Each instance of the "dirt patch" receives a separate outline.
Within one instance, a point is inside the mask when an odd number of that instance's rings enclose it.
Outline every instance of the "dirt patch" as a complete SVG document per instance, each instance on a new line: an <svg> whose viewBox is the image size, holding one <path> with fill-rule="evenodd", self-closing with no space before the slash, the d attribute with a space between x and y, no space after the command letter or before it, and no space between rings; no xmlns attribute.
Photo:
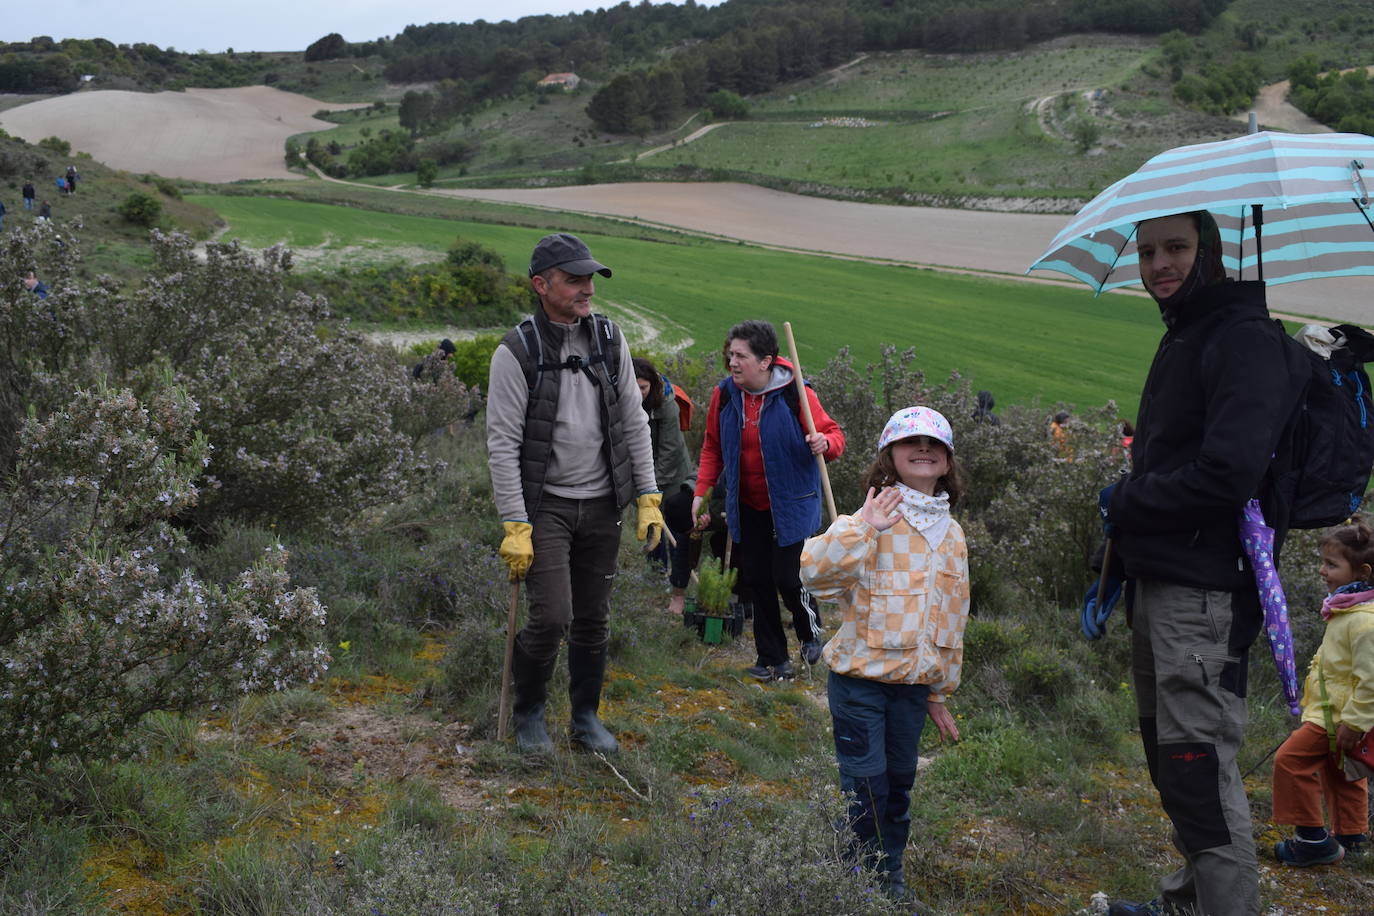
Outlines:
<svg viewBox="0 0 1374 916"><path fill-rule="evenodd" d="M470 726L458 723L443 725L421 716L380 709L370 705L350 705L337 708L329 720L312 727L305 753L322 771L339 784L368 778L395 782L422 775L433 783L446 803L457 809L480 809L488 803L486 787L469 772L472 751Z"/></svg>
<svg viewBox="0 0 1374 916"><path fill-rule="evenodd" d="M1332 129L1309 117L1287 101L1290 83L1286 80L1262 87L1252 107L1256 115L1259 126L1263 129L1294 133L1315 133L1332 132ZM1249 110L1237 114L1233 119L1248 124Z"/></svg>
<svg viewBox="0 0 1374 916"><path fill-rule="evenodd" d="M183 92L144 93L118 90L78 92L15 107L0 113L0 128L33 144L47 136L57 136L113 168L212 182L299 177L285 168L282 149L288 136L327 129L335 125L312 117L317 110L365 107L365 103L333 104L263 86L228 89L190 89Z"/></svg>

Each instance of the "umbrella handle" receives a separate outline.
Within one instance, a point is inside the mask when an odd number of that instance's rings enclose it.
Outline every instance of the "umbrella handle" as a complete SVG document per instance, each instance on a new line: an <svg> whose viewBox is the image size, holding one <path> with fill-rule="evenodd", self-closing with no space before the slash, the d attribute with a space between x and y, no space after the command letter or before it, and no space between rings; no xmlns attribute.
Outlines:
<svg viewBox="0 0 1374 916"><path fill-rule="evenodd" d="M1099 605L1106 600L1106 584L1109 577L1109 571L1113 546L1113 542L1111 538L1106 538L1104 542L1104 548L1102 566L1097 586L1097 598Z"/></svg>

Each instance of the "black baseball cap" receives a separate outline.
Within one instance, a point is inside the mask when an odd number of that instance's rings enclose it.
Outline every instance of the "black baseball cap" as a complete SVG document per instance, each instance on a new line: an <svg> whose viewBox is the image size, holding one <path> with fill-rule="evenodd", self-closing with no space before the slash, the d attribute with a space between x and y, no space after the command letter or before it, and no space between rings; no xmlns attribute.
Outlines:
<svg viewBox="0 0 1374 916"><path fill-rule="evenodd" d="M559 233L546 236L539 241L532 252L529 271L531 277L555 266L574 276L583 276L598 273L605 277L612 277L612 270L591 257L589 248L576 236L566 233Z"/></svg>

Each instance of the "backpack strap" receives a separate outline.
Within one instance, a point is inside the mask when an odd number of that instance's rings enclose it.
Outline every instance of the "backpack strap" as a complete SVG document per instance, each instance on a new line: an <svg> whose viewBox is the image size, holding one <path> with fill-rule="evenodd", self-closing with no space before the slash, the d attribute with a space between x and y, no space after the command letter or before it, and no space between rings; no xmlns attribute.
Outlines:
<svg viewBox="0 0 1374 916"><path fill-rule="evenodd" d="M549 363L543 361L542 343L537 326L532 316L525 318L517 327L527 357L521 361L529 389L533 391L539 374L548 371L572 370L584 372L592 382L600 388L601 380L592 369L598 363L603 363L613 391L618 393L622 338L618 329L609 318L601 314L593 314L593 336L596 353L587 358L576 355L561 363Z"/></svg>

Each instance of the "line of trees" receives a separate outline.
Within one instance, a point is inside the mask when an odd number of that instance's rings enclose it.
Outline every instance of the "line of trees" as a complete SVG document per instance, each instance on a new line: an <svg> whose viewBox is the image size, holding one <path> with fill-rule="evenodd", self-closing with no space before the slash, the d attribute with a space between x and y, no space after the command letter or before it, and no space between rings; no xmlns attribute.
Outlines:
<svg viewBox="0 0 1374 916"><path fill-rule="evenodd" d="M1319 62L1313 55L1304 55L1289 68L1290 99L1295 106L1314 119L1341 132L1374 134L1374 85L1363 66L1344 72L1334 71L1321 75Z"/></svg>

